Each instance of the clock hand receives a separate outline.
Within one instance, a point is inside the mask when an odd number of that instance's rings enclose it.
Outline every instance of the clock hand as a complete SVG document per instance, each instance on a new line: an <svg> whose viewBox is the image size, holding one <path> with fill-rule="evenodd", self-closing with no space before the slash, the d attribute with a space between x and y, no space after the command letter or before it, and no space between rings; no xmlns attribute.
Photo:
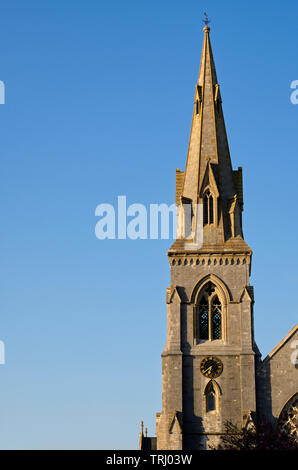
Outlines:
<svg viewBox="0 0 298 470"><path fill-rule="evenodd" d="M208 368L204 370L204 373L208 373L211 369L212 371L212 366L209 366Z"/></svg>

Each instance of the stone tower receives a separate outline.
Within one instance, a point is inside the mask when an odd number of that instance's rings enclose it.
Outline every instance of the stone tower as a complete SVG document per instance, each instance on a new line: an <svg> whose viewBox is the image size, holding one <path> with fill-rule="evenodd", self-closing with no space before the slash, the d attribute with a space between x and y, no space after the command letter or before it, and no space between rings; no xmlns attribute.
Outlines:
<svg viewBox="0 0 298 470"><path fill-rule="evenodd" d="M195 89L194 106L187 160L185 172L176 169L176 202L179 214L177 238L168 253L171 272L171 286L167 290L167 341L162 356L162 412L157 414L157 449L204 449L216 444L227 420L231 420L240 427L256 409L255 376L255 356L258 351L254 342L253 325L253 289L249 284L252 251L243 239L241 214L243 209L242 168L232 169L223 113L221 96L209 36L210 28L205 25L203 47L199 75Z"/></svg>
<svg viewBox="0 0 298 470"><path fill-rule="evenodd" d="M242 169L233 170L230 157L222 107L221 96L214 63L209 36L210 28L206 25L204 29L204 40L199 75L195 90L194 105L189 146L185 171L176 170L177 238L168 252L168 256L171 272L171 285L167 290L167 340L162 355L162 411L156 415L156 437L148 437L141 428L139 449L200 450L216 447L225 431L225 422L231 421L239 428L253 425L257 418L265 419L298 439L298 325L294 326L286 336L263 361L254 339L253 312L253 289L249 282L252 252L244 240L242 228L243 195L242 180Z"/></svg>

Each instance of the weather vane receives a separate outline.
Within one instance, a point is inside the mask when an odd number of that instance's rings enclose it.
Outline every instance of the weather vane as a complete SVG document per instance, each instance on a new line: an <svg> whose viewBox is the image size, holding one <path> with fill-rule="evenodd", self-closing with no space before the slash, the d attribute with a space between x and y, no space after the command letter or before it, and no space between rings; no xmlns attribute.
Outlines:
<svg viewBox="0 0 298 470"><path fill-rule="evenodd" d="M203 21L206 25L207 27L208 25L211 21L209 20L206 12L204 13L205 19L204 17Z"/></svg>

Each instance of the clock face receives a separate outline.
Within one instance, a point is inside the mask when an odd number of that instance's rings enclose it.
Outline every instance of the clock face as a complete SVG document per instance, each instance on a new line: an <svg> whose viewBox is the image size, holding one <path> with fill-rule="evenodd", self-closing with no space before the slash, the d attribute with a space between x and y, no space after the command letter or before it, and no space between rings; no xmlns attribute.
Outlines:
<svg viewBox="0 0 298 470"><path fill-rule="evenodd" d="M222 373L223 369L223 365L221 361L221 360L214 356L208 356L202 360L200 367L201 373L206 377L211 378L215 378L219 376Z"/></svg>

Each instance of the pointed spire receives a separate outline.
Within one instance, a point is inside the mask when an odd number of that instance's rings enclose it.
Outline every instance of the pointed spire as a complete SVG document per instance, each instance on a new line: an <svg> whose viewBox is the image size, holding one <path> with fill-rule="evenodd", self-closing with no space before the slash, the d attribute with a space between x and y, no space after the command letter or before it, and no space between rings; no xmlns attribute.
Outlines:
<svg viewBox="0 0 298 470"><path fill-rule="evenodd" d="M183 190L183 196L191 199L195 205L198 201L198 195L208 160L212 163L218 164L225 167L225 176L228 178L225 185L228 196L232 197L231 192L233 192L232 171L228 144L222 110L220 93L210 39L210 27L206 25L203 29L204 33L204 39L198 80L196 85L193 116L191 130Z"/></svg>
<svg viewBox="0 0 298 470"><path fill-rule="evenodd" d="M241 212L243 208L242 187L242 173L241 168L233 172L222 107L221 95L211 46L209 21L206 14L204 37L199 74L195 89L194 104L188 152L185 172L176 171L176 204L191 204L192 208L191 233L198 233L203 230L203 243L204 247L224 244L228 240L235 244L237 238L239 243L242 238L242 231ZM209 210L213 213L206 218L196 211L196 205L203 205L206 215ZM178 232L182 237L187 236L184 229L178 220ZM181 249L182 245L178 239L170 249ZM211 196L209 203L204 200L208 191ZM206 209L208 204L210 205L210 209Z"/></svg>

